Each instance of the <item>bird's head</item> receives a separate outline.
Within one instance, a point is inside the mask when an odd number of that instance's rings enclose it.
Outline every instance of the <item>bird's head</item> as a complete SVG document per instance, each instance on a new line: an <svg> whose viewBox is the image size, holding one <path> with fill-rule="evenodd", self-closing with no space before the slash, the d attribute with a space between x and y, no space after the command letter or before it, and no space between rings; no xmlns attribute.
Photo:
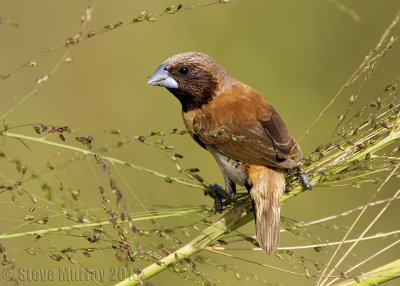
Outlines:
<svg viewBox="0 0 400 286"><path fill-rule="evenodd" d="M170 92L180 100L184 112L201 107L204 104L208 103L216 94L234 81L225 70L210 57L205 54L197 52L188 52L175 55L167 59L164 63L160 65L149 79L148 84L150 85L166 87Z"/></svg>

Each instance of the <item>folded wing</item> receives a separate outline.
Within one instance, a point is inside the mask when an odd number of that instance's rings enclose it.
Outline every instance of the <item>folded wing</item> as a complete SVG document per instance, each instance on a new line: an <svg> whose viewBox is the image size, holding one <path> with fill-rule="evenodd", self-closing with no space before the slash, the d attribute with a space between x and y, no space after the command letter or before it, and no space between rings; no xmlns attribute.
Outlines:
<svg viewBox="0 0 400 286"><path fill-rule="evenodd" d="M210 145L218 151L232 158L246 163L271 167L282 168L292 168L296 166L294 158L298 156L300 152L298 148L294 148L295 142L291 137L285 124L276 111L269 102L255 91L246 85L239 83L213 99L212 103L202 108L193 119L193 125L197 130L202 129L194 135L195 139L206 145Z"/></svg>

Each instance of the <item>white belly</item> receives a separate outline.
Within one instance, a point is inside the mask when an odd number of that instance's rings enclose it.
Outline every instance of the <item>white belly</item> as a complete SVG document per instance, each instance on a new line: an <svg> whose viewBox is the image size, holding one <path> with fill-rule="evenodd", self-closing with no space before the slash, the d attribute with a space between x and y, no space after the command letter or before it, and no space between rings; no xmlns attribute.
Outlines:
<svg viewBox="0 0 400 286"><path fill-rule="evenodd" d="M228 157L221 153L220 153L210 146L208 144L206 147L209 152L213 155L217 162L222 172L224 177L227 177L234 182L239 185L245 185L247 179L247 175L244 167L243 162L238 161L234 159Z"/></svg>

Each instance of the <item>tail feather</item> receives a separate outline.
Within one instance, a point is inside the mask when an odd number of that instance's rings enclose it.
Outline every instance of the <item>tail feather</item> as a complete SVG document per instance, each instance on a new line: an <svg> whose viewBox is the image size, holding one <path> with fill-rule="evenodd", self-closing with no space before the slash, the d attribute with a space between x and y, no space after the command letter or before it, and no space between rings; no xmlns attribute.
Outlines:
<svg viewBox="0 0 400 286"><path fill-rule="evenodd" d="M248 172L249 182L252 187L250 191L255 217L256 235L261 248L267 253L270 254L274 252L278 246L280 231L280 202L285 186L285 179L282 171L259 166L251 166Z"/></svg>

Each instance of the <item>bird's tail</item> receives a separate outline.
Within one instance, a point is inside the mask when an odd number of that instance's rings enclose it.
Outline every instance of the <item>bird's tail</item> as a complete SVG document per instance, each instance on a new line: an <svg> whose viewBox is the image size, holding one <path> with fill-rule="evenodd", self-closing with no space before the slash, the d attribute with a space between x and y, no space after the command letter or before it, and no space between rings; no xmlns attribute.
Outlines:
<svg viewBox="0 0 400 286"><path fill-rule="evenodd" d="M253 205L257 238L261 248L268 254L273 253L278 246L280 231L280 201L285 188L285 178L282 170L269 168L258 166L250 166L248 173L248 182L251 187L250 193Z"/></svg>

